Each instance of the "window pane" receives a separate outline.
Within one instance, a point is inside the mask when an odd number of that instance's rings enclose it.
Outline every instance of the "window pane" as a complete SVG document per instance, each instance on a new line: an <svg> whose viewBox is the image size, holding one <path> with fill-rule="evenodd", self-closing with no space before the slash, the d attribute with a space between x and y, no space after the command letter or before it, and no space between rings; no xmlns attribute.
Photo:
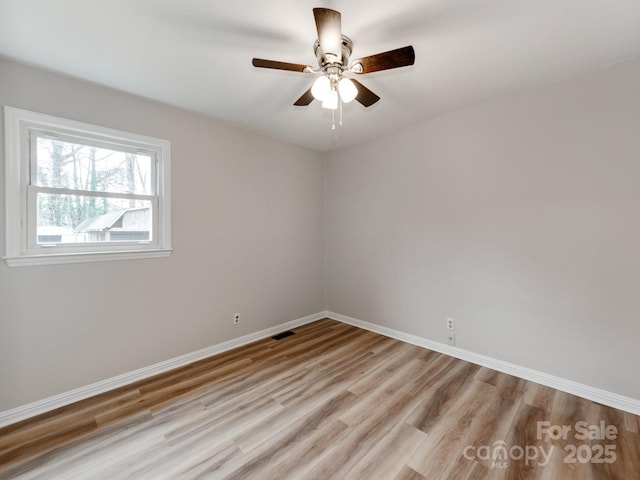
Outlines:
<svg viewBox="0 0 640 480"><path fill-rule="evenodd" d="M37 244L46 244L143 241L150 241L152 237L152 201L121 199L76 195L64 195L37 193Z"/></svg>
<svg viewBox="0 0 640 480"><path fill-rule="evenodd" d="M151 156L74 143L57 139L37 136L36 175L36 185L48 187L95 191L118 193L153 194L151 174Z"/></svg>

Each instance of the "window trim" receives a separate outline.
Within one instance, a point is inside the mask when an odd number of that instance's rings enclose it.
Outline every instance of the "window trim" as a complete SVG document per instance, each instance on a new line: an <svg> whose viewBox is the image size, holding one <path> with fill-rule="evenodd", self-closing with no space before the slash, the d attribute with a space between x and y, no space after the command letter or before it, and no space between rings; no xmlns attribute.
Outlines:
<svg viewBox="0 0 640 480"><path fill-rule="evenodd" d="M171 255L171 173L170 142L165 140L25 110L4 105L5 123L5 217L6 254L4 258L9 266L22 266L103 261L165 257ZM112 147L119 146L129 150L133 149L155 152L157 156L156 185L157 194L153 198L154 233L158 237L148 242L134 242L123 244L94 244L48 247L40 245L35 248L29 246L29 224L35 221L28 213L28 197L34 193L30 184L31 156L30 131L59 133L61 137L77 137L98 143L104 142Z"/></svg>

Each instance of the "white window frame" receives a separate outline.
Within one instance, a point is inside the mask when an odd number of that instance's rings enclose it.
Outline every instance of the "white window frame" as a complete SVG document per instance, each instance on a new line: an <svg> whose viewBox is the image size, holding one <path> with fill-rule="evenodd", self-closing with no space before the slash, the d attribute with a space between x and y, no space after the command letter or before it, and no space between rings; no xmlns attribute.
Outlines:
<svg viewBox="0 0 640 480"><path fill-rule="evenodd" d="M162 139L131 133L11 107L5 105L5 145L6 253L5 260L9 266L20 266L87 262L164 257L171 255L171 235L170 142ZM132 152L143 152L152 156L152 168L155 174L155 193L144 197L152 203L152 237L151 241L109 242L104 243L40 245L36 241L36 213L35 198L38 191L42 191L43 187L35 188L30 185L33 159L32 150L35 144L31 139L34 135L44 133L88 145L101 146ZM95 192L99 196L109 195L102 192Z"/></svg>

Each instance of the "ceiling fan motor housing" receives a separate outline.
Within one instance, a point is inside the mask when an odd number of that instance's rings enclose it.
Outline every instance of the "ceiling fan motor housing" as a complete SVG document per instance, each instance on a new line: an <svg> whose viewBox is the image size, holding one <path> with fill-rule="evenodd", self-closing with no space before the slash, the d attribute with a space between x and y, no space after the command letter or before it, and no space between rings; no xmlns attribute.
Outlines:
<svg viewBox="0 0 640 480"><path fill-rule="evenodd" d="M338 67L342 70L346 70L353 47L353 43L351 39L345 35L341 35L341 51L342 57L341 62L332 62L328 61L320 48L320 44L319 40L315 40L313 47L314 52L321 70L326 72L329 67Z"/></svg>

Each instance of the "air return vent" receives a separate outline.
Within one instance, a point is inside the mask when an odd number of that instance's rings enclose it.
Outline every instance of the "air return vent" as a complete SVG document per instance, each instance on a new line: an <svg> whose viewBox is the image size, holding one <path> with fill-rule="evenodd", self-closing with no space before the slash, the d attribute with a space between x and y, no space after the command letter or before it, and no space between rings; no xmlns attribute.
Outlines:
<svg viewBox="0 0 640 480"><path fill-rule="evenodd" d="M289 331L282 332L278 334L273 336L272 339L276 340L280 340L284 338L288 337L295 334L295 332L288 330Z"/></svg>

